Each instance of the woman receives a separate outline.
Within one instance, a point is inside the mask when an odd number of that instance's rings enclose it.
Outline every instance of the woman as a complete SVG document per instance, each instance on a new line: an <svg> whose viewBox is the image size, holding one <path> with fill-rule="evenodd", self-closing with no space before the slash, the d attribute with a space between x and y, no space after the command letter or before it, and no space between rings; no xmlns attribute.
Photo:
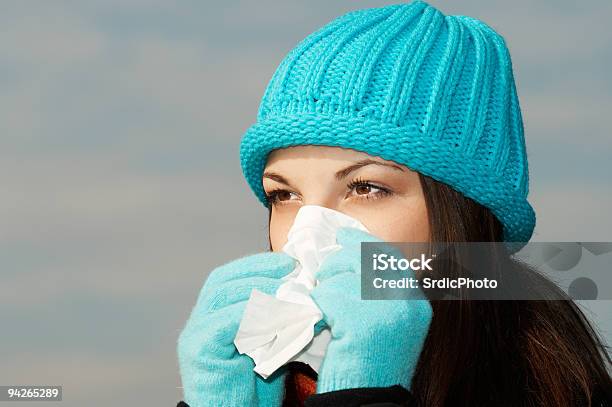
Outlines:
<svg viewBox="0 0 612 407"><path fill-rule="evenodd" d="M311 406L374 405L559 406L612 405L608 355L593 329L573 301L473 301L466 295L462 301L362 301L355 278L359 273L359 242L366 240L421 242L527 242L535 225L535 214L528 200L528 170L522 120L509 53L502 37L481 21L465 16L446 16L422 0L410 3L355 11L338 18L304 39L283 61L269 83L260 106L257 123L248 130L241 143L241 163L246 178L256 195L270 210L270 252L248 256L215 269L209 277L179 341L178 352L186 402L192 407L215 405ZM318 375L304 365L290 363L265 380L253 372L252 360L236 351L233 340L251 289L273 294L295 262L280 251L297 212L302 205L318 205L340 211L361 221L372 234L348 229L337 233L342 249L325 260L318 273L319 285L310 293L324 314L323 325L331 328L332 338ZM537 281L536 289L560 295L551 283L544 282L528 268L517 266L512 276L521 283Z"/></svg>

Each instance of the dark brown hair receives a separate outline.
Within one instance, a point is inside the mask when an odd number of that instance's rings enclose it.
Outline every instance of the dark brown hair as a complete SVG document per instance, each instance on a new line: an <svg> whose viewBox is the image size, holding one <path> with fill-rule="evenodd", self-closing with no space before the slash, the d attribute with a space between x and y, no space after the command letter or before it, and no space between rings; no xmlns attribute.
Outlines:
<svg viewBox="0 0 612 407"><path fill-rule="evenodd" d="M540 298L556 298L552 301L432 300L433 318L411 386L411 391L422 406L432 407L443 406L580 406L591 405L591 400L598 399L612 400L610 377L607 370L611 362L605 346L585 316L575 303L553 284L527 265L516 263L511 271L516 282L543 291ZM429 177L419 174L427 206L432 242L503 242L503 226L489 209L448 186Z"/></svg>
<svg viewBox="0 0 612 407"><path fill-rule="evenodd" d="M610 359L605 347L590 323L577 305L554 285L526 265L517 262L512 271L514 278L548 293L542 293L541 298L564 298L564 300L542 301L452 301L432 300L433 318L412 384L411 390L424 406L589 406L594 393L609 400L610 378L606 368L610 366ZM432 242L472 242L503 241L503 226L490 210L441 182L420 174L420 179L428 210Z"/></svg>

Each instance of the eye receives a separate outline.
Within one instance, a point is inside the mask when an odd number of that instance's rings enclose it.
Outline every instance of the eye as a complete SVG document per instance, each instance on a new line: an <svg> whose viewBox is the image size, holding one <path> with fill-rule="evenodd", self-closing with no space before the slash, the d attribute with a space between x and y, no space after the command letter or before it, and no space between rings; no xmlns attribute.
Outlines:
<svg viewBox="0 0 612 407"><path fill-rule="evenodd" d="M276 189L266 193L266 197L269 204L274 205L287 203L293 200L299 199L298 195L290 191L282 189Z"/></svg>
<svg viewBox="0 0 612 407"><path fill-rule="evenodd" d="M381 198L390 195L392 192L387 188L373 183L365 180L361 180L357 179L348 184L349 193L348 196L353 197L360 199L368 199Z"/></svg>

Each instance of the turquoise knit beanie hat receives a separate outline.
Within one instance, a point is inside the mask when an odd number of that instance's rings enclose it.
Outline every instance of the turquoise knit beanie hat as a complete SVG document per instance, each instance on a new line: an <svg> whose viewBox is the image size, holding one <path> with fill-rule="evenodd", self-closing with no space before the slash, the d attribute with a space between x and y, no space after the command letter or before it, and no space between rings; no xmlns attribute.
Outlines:
<svg viewBox="0 0 612 407"><path fill-rule="evenodd" d="M269 154L272 150L297 145L320 145L350 148L399 163L446 184L490 209L504 226L504 241L525 242L530 239L535 225L535 213L528 201L528 168L521 113L514 80L510 55L503 38L485 23L467 16L446 16L424 1L417 0L410 3L354 11L341 16L310 35L289 52L275 72L261 101L256 123L245 132L240 149L242 170L250 186L261 201L266 202L261 178Z"/></svg>

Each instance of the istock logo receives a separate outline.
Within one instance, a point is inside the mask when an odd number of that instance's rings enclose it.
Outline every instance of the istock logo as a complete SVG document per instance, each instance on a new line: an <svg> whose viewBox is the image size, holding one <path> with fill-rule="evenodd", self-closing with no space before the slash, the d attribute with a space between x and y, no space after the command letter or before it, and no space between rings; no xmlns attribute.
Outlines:
<svg viewBox="0 0 612 407"><path fill-rule="evenodd" d="M418 258L407 259L405 258L396 258L394 255L382 254L373 254L372 263L372 269L375 271L402 271L411 270L415 271L420 270L433 270L429 264L434 258L427 258L424 253Z"/></svg>

